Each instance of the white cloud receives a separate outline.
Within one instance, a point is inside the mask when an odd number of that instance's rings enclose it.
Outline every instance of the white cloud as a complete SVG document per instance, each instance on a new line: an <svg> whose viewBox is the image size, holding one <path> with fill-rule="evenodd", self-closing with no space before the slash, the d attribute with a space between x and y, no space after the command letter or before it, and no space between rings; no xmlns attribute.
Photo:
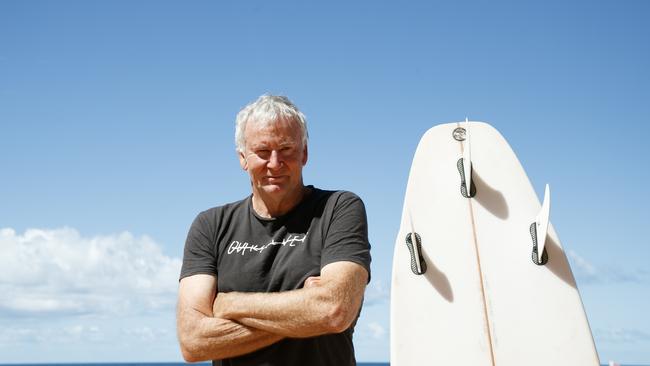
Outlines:
<svg viewBox="0 0 650 366"><path fill-rule="evenodd" d="M650 342L650 333L636 329L620 328L610 328L608 329L596 329L594 333L596 340L600 342L609 343L619 343L628 344L642 342Z"/></svg>
<svg viewBox="0 0 650 366"><path fill-rule="evenodd" d="M588 275L596 275L596 270L594 266L585 259L580 256L572 250L569 250L568 253L569 258L572 260L575 268L582 273Z"/></svg>
<svg viewBox="0 0 650 366"><path fill-rule="evenodd" d="M600 281L599 280L598 274L594 265L590 263L585 259L572 250L569 250L567 253L568 258L571 263L571 266L575 274L582 282L589 283Z"/></svg>
<svg viewBox="0 0 650 366"><path fill-rule="evenodd" d="M598 268L587 260L570 249L567 253L569 261L574 272L579 281L586 284L595 283L646 283L650 278L650 273L644 269L624 269L612 267L608 267Z"/></svg>
<svg viewBox="0 0 650 366"><path fill-rule="evenodd" d="M0 327L0 345L5 346L14 344L53 343L61 344L70 343L77 343L81 341L87 341L96 342L103 341L107 338L98 326L92 326L77 324L64 327L41 326L36 328L28 327Z"/></svg>
<svg viewBox="0 0 650 366"><path fill-rule="evenodd" d="M158 245L148 236L135 237L127 232L105 236L83 237L73 228L47 229L28 229L21 235L10 228L0 229L0 309L0 316L32 316L53 314L64 315L96 314L103 315L134 313L139 311L170 310L175 300L181 261L164 255Z"/></svg>
<svg viewBox="0 0 650 366"><path fill-rule="evenodd" d="M388 289L384 286L382 281L378 280L372 280L366 289L364 296L364 306L371 306L387 302L389 299L389 293Z"/></svg>
<svg viewBox="0 0 650 366"><path fill-rule="evenodd" d="M370 330L371 336L375 339L379 339L383 338L386 333L386 331L383 326L376 322L372 322L367 325L369 332Z"/></svg>
<svg viewBox="0 0 650 366"><path fill-rule="evenodd" d="M170 335L170 333L167 329L153 328L146 326L141 326L143 327L126 328L121 331L130 338L134 338L146 342L152 342L157 341L161 339Z"/></svg>

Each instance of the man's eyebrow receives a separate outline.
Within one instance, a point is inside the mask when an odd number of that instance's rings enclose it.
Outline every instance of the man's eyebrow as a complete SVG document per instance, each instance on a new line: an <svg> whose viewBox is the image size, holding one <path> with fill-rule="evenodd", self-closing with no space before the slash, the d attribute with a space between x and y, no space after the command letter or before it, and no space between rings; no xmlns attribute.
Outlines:
<svg viewBox="0 0 650 366"><path fill-rule="evenodd" d="M253 144L250 148L254 150L257 149L270 149L272 144L265 142L261 142L259 143ZM297 141L288 140L287 141L283 141L279 142L276 146L283 148L284 147L294 147L298 145Z"/></svg>
<svg viewBox="0 0 650 366"><path fill-rule="evenodd" d="M251 144L251 149L255 149L266 148L270 145L269 144L265 142L257 142L259 143L255 143Z"/></svg>

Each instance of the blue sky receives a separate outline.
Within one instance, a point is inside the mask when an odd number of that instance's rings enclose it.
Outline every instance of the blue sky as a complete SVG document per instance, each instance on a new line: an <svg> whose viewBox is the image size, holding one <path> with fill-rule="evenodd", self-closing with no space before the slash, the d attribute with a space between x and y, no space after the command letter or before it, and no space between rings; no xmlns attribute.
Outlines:
<svg viewBox="0 0 650 366"><path fill-rule="evenodd" d="M649 1L463 2L459 4L422 2L174 2L0 1L0 228L0 362L129 361L180 361L175 335L173 312L178 267L187 228L198 211L249 195L247 176L240 169L234 153L234 119L238 109L265 92L287 94L307 115L310 132L310 160L304 174L307 184L355 191L366 201L373 247L373 278L355 337L360 361L388 361L390 275L392 255L411 158L421 135L435 124L471 119L490 122L507 138L540 195L546 182L553 190L552 221L571 260L602 361L650 363L650 322L645 315L650 303L650 247L645 228L648 221L647 168L650 109L650 5Z"/></svg>

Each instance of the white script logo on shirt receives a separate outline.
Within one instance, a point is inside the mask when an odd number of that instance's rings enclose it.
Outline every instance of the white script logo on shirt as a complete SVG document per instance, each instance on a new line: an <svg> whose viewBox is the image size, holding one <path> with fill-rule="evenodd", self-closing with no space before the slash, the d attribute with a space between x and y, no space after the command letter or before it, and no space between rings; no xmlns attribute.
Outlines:
<svg viewBox="0 0 650 366"><path fill-rule="evenodd" d="M244 255L248 252L250 253L254 252L261 253L266 249L272 246L280 245L284 246L295 247L296 245L304 242L306 238L308 233L302 234L290 234L285 238L281 241L272 241L267 244L263 245L258 245L250 244L247 242L242 242L235 240L229 245L227 253L229 255L233 253Z"/></svg>

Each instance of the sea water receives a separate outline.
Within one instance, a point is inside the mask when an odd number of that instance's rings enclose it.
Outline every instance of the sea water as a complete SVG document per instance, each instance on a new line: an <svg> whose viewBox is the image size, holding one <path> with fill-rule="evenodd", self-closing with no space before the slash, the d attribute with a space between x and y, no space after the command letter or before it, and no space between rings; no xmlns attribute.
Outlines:
<svg viewBox="0 0 650 366"><path fill-rule="evenodd" d="M36 364L0 364L0 366L14 366L18 365L23 366L184 366L191 365L204 366L208 366L212 364L208 363L198 363L194 364L178 363L50 363L46 364L42 363ZM359 366L390 366L390 363L386 362L372 363L364 362L360 362L356 364ZM620 366L650 366L650 365L642 365L620 364ZM607 366L606 364L601 366Z"/></svg>
<svg viewBox="0 0 650 366"><path fill-rule="evenodd" d="M190 365L203 366L210 366L212 363L206 362L189 364L187 363L175 363L172 362L168 363L22 363L4 364L0 363L0 366L186 366ZM387 366L391 365L388 362L384 363L369 363L359 362L356 366Z"/></svg>
<svg viewBox="0 0 650 366"><path fill-rule="evenodd" d="M195 363L191 364L185 363L20 363L4 364L0 363L0 366L186 366L190 365L203 366L209 366L212 364L208 362L202 363ZM384 363L367 363L361 362L356 364L359 366L387 366L391 365L388 362Z"/></svg>

